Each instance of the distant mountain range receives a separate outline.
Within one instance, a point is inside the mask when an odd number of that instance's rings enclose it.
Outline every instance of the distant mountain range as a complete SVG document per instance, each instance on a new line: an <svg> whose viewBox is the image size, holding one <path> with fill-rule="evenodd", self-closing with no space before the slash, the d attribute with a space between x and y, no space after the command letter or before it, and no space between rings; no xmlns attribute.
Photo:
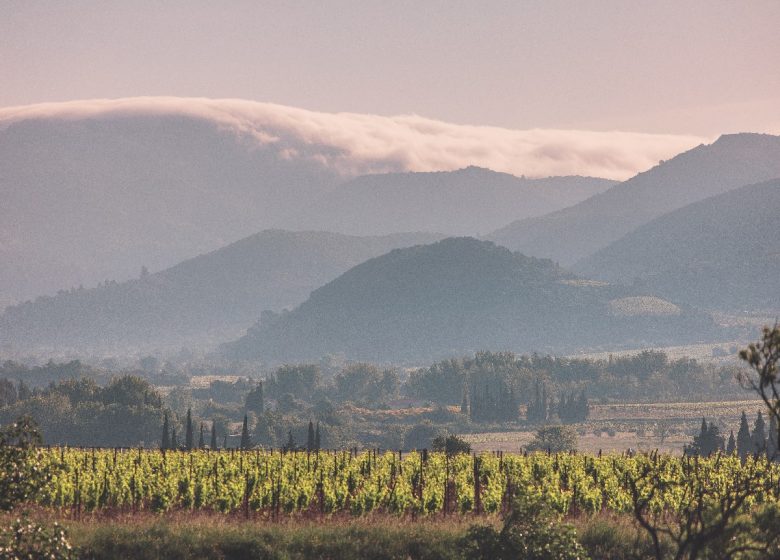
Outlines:
<svg viewBox="0 0 780 560"><path fill-rule="evenodd" d="M513 223L490 234L488 238L513 250L540 257L550 258L566 267L592 254L653 219L690 203L743 186L780 177L780 137L763 134L735 134L722 136L711 145L702 145L679 155L604 192L575 205L543 216L530 218Z"/></svg>
<svg viewBox="0 0 780 560"><path fill-rule="evenodd" d="M578 263L574 269L587 276L631 284L640 289L705 308L727 310L759 310L769 313L780 311L780 179L744 187L688 205L651 221Z"/></svg>
<svg viewBox="0 0 780 560"><path fill-rule="evenodd" d="M265 148L250 139L202 118L157 114L75 119L37 119L20 121L0 130L0 197L4 216L0 225L0 302L18 301L83 284L90 286L108 279L127 279L137 275L143 264L155 271L270 227L279 227L287 213L341 180L334 172L308 161L289 161L279 157L275 149Z"/></svg>
<svg viewBox="0 0 780 560"><path fill-rule="evenodd" d="M396 250L360 264L312 293L309 299L289 313L265 317L242 338L223 347L226 357L279 362L315 359L328 354L342 354L349 358L376 361L420 361L479 350L558 351L609 346L655 344L707 339L718 331L708 316L623 287L595 283L566 272L551 261L527 257L485 241L468 238L449 238L433 244Z"/></svg>
<svg viewBox="0 0 780 560"><path fill-rule="evenodd" d="M545 214L577 203L616 185L615 181L586 177L552 177L540 179L527 179L476 167L470 167L453 172L391 173L359 177L337 187L332 191L318 199L299 216L297 223L304 227L327 231L335 231L358 235L379 235L404 231L423 231L440 232L452 235L476 235L485 234L516 219Z"/></svg>
<svg viewBox="0 0 780 560"><path fill-rule="evenodd" d="M254 103L233 107L228 103L190 101L205 113L177 111L159 100L149 100L145 109L118 109L91 114L87 109L70 114L67 105L10 118L0 111L0 197L3 214L0 227L0 308L62 289L136 277L143 265L156 272L199 254L214 250L266 228L323 229L362 235L417 231L480 234L520 217L536 215L571 205L614 184L608 180L574 177L527 180L479 169L437 173L394 173L355 178L361 171L376 168L393 172L400 164L364 162L355 156L309 138L294 138L269 116L253 122Z"/></svg>
<svg viewBox="0 0 780 560"><path fill-rule="evenodd" d="M121 350L138 347L155 348L164 346L224 341L238 336L259 319L263 310L280 311L303 302L311 291L336 277L354 265L397 248L432 242L441 237L434 234L401 234L379 237L358 237L320 232L292 232L273 230L259 233L216 251L183 262L169 269L121 283L109 282L96 288L62 291L54 297L40 297L34 301L11 307L0 315L0 348L32 349L43 348L62 351Z"/></svg>

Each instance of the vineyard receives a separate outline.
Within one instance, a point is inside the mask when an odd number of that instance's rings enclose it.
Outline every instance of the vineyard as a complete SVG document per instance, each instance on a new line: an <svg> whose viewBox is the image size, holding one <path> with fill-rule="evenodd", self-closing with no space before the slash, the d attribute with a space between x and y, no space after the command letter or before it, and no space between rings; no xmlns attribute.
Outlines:
<svg viewBox="0 0 780 560"><path fill-rule="evenodd" d="M355 516L375 512L413 515L483 513L499 513L510 508L510 497L519 492L542 498L562 514L594 513L600 511L629 512L639 503L651 511L678 511L696 500L724 501L733 489L749 483L750 492L742 508L779 500L780 465L751 457L744 464L737 456L689 457L682 458L656 454L591 456L579 454L549 454L512 455L497 453L447 455L442 453L354 451L288 452L259 450L179 451L50 448L39 452L41 467L51 469L52 476L36 498L40 505L78 514L113 510L123 512L201 510L271 518L292 514L321 515L348 512Z"/></svg>

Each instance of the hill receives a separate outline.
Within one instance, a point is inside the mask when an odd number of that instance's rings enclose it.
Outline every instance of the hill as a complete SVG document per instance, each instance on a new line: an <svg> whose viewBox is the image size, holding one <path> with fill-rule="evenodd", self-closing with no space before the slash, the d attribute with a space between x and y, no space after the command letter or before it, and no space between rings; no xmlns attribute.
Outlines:
<svg viewBox="0 0 780 560"><path fill-rule="evenodd" d="M262 228L279 227L285 214L304 200L341 181L333 171L303 160L290 161L280 157L275 149L254 143L249 136L222 128L217 122L197 117L171 114L111 115L81 119L34 119L17 122L0 130L0 193L5 217L0 223L0 299L11 303L79 284L92 285L105 280L134 278L143 264L156 271L254 233Z"/></svg>
<svg viewBox="0 0 780 560"><path fill-rule="evenodd" d="M545 214L575 204L616 184L615 181L586 177L552 177L540 179L528 179L476 167L470 167L453 172L393 173L358 177L341 185L319 199L300 215L298 223L310 228L359 235L379 235L404 231L426 231L441 232L451 235L473 235L484 234L516 219Z"/></svg>
<svg viewBox="0 0 780 560"><path fill-rule="evenodd" d="M416 361L471 352L476 350L555 351L595 347L609 342L612 346L700 339L713 333L710 319L669 303L643 297L627 289L582 280L549 261L524 256L487 242L466 238L451 238L429 245L400 249L362 263L312 293L309 299L291 312L265 318L237 341L222 348L232 358L258 358L271 362L315 359L327 354L343 353L348 358L378 361Z"/></svg>
<svg viewBox="0 0 780 560"><path fill-rule="evenodd" d="M540 257L550 258L564 265L570 265L604 247L645 223L666 213L691 203L743 186L780 177L780 137L762 134L736 134L722 136L711 145L702 145L681 154L604 192L573 206L544 216L531 218L511 224L491 234L490 239L513 250Z"/></svg>
<svg viewBox="0 0 780 560"><path fill-rule="evenodd" d="M380 237L357 237L321 232L290 232L273 230L259 233L218 250L183 262L169 269L121 283L107 282L96 288L63 291L52 297L39 297L34 301L7 308L0 318L0 344L22 349L43 347L62 350L125 349L137 346L155 347L193 342L224 341L237 336L258 319L264 310L280 311L303 302L311 291L336 277L354 265L396 248L434 241L438 237L431 234L402 234Z"/></svg>
<svg viewBox="0 0 780 560"><path fill-rule="evenodd" d="M765 183L744 187L694 203L664 215L644 225L577 264L574 268L585 275L618 282L633 283L637 287L672 299L711 309L780 311L780 251L777 246L780 235L780 179Z"/></svg>

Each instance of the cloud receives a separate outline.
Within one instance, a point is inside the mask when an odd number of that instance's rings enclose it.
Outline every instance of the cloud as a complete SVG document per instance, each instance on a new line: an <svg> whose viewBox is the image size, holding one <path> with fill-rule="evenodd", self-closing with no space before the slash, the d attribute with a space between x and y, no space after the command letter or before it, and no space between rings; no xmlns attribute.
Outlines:
<svg viewBox="0 0 780 560"><path fill-rule="evenodd" d="M90 100L40 104L0 109L0 129L26 119L78 119L150 115L185 115L210 121L261 146L273 148L282 157L289 159L304 158L318 162L344 176L395 171L431 171L452 170L474 165L514 174L534 177L558 175L583 175L619 179L625 179L681 152L713 139L694 136L627 132L540 129L514 130L495 127L452 124L415 115L385 116L349 113L322 113L275 104L233 99L180 98L170 97L137 97L112 100Z"/></svg>

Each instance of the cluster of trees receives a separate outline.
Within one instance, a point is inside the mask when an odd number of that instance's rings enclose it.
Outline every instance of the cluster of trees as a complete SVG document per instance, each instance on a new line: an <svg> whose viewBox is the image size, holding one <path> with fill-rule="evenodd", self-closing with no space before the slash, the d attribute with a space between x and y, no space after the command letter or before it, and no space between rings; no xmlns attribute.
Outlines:
<svg viewBox="0 0 780 560"><path fill-rule="evenodd" d="M557 419L564 423L576 423L586 421L590 411L590 406L584 390L577 395L570 393L568 397L563 393L556 404L554 397L548 397L546 386L537 381L534 388L534 398L527 407L526 420L532 423L543 423Z"/></svg>
<svg viewBox="0 0 780 560"><path fill-rule="evenodd" d="M769 460L778 460L778 436L777 421L774 416L770 416L768 426L761 411L758 412L751 431L746 413L743 410L736 438L732 429L727 442L719 427L712 422L708 423L703 418L700 431L691 444L686 446L684 450L686 455L708 455L718 452L724 452L728 454L737 453L743 460L749 456L766 455Z"/></svg>
<svg viewBox="0 0 780 560"><path fill-rule="evenodd" d="M500 379L493 385L485 383L481 388L475 385L468 391L468 412L471 420L477 422L516 422L519 418L519 406L513 389L505 385ZM464 395L464 401L461 406L462 413L466 400L466 395Z"/></svg>
<svg viewBox="0 0 780 560"><path fill-rule="evenodd" d="M611 356L606 359L561 358L534 354L519 356L509 352L478 352L475 356L441 361L412 372L403 389L410 396L444 405L456 405L462 402L462 387L481 385L498 375L506 386L514 390L520 404L532 405L535 400L534 385L541 380L551 394L564 395L579 394L584 390L603 399L642 401L662 401L670 399L690 398L698 400L712 397L720 400L730 396L741 399L745 391L734 381L739 369L736 365L715 367L689 359L670 360L664 352L645 351L634 355Z"/></svg>
<svg viewBox="0 0 780 560"><path fill-rule="evenodd" d="M80 446L124 446L149 444L157 440L163 413L163 398L148 381L134 376L122 376L111 379L105 386L100 386L92 377L70 378L47 386L30 389L21 381L16 386L8 379L0 381L0 392L3 396L3 404L0 408L0 423L12 423L17 417L28 416L34 418L39 425L47 443Z"/></svg>

